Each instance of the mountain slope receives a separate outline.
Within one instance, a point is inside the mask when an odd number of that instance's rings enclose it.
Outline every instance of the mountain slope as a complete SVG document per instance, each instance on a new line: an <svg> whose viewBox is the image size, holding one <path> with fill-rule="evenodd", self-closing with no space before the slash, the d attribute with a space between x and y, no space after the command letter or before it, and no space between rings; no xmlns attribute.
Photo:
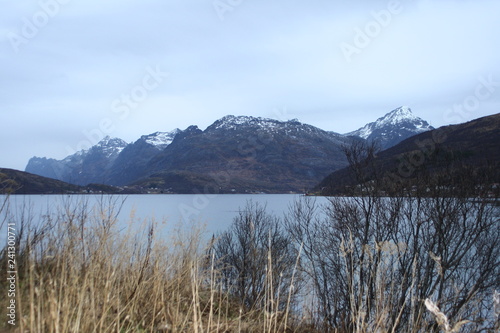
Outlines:
<svg viewBox="0 0 500 333"><path fill-rule="evenodd" d="M121 186L121 185L125 185L137 180L142 174L149 161L169 145L171 144L176 135L177 135L181 132L178 128L170 132L158 132L148 135L144 135L136 141L126 146L121 153L117 156L109 170L109 173L106 178L105 183Z"/></svg>
<svg viewBox="0 0 500 333"><path fill-rule="evenodd" d="M207 189L228 192L275 192L302 191L315 184L330 172L346 165L346 160L339 147L353 140L336 133L324 131L316 127L293 120L284 122L267 118L226 116L202 131L196 127L190 127L180 135L176 136L173 142L162 152L151 160L143 178L139 183L147 186L151 183L175 192L190 193Z"/></svg>
<svg viewBox="0 0 500 333"><path fill-rule="evenodd" d="M80 151L61 160L34 157L30 159L25 169L26 172L36 174L42 176L56 179L78 185L85 185L91 183L106 183L106 174L118 156L127 145L125 141L107 136L97 144L89 149Z"/></svg>
<svg viewBox="0 0 500 333"><path fill-rule="evenodd" d="M90 184L84 187L45 177L21 171L4 168L0 168L0 194L59 194L84 193L105 193L112 194L125 192L121 189L110 186L95 184Z"/></svg>
<svg viewBox="0 0 500 333"><path fill-rule="evenodd" d="M44 177L60 180L62 181L64 178L64 174L70 171L68 167L62 160L58 160L51 158L39 157L35 156L30 159L25 169L26 172L38 175Z"/></svg>
<svg viewBox="0 0 500 333"><path fill-rule="evenodd" d="M107 184L106 175L116 159L127 145L126 141L116 138L112 138L106 137L90 149L84 157L82 161L81 167L78 171L78 168L71 173L69 180L75 179L71 182L80 185L85 185L91 183L98 183Z"/></svg>
<svg viewBox="0 0 500 333"><path fill-rule="evenodd" d="M384 116L376 120L355 131L344 134L350 136L356 136L369 141L375 141L379 144L381 149L386 149L395 145L403 140L420 133L434 129L426 121L414 115L409 107L405 106L402 106L388 113Z"/></svg>
<svg viewBox="0 0 500 333"><path fill-rule="evenodd" d="M447 126L420 134L405 140L393 147L381 152L362 162L357 177L352 168L345 168L332 173L319 184L315 189L325 195L340 194L345 194L357 187L360 183L359 173L363 175L362 183L368 184L377 180L388 192L391 185L397 183L410 187L426 178L438 176L444 180L443 186L453 187L455 182L471 182L471 187L481 184L500 183L500 149L498 143L500 139L500 113L471 121L463 124Z"/></svg>

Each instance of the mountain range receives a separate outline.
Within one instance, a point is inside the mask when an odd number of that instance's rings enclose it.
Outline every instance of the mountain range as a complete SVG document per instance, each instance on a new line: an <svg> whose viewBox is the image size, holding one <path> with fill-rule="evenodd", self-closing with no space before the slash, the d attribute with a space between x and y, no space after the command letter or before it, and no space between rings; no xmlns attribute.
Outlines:
<svg viewBox="0 0 500 333"><path fill-rule="evenodd" d="M400 107L356 131L342 134L324 130L295 120L282 121L266 118L243 116L225 116L203 130L194 125L182 130L177 129L167 132L158 132L142 136L131 144L120 139L107 137L88 150L82 150L61 160L36 157L30 159L26 168L26 172L56 179L76 185L86 185L90 183L98 183L117 186L129 186L167 193L195 193L206 192L229 193L253 193L258 192L273 193L300 192L312 188L333 171L347 167L347 161L342 148L358 141L377 141L382 148L388 148L411 136L433 129L426 121L414 116L409 107Z"/></svg>

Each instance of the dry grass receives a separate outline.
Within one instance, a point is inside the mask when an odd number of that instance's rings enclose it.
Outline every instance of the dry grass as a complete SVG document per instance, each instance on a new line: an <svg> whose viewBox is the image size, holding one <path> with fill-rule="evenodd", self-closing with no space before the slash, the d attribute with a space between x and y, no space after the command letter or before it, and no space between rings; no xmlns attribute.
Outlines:
<svg viewBox="0 0 500 333"><path fill-rule="evenodd" d="M18 291L17 296L17 329L22 332L226 332L287 332L292 330L286 326L292 322L288 308L285 315L270 306L271 312L248 312L240 308L239 303L215 283L218 272L214 270L214 260L205 256L200 230L193 229L187 234L177 233L169 240L155 239L157 224L151 221L139 228L133 224L126 230L118 230L116 217L121 204L115 200L102 203L92 207L87 202L67 203L63 209L45 215L40 223L31 223L31 218L25 217L16 223L22 235L17 248ZM5 308L8 300L1 298L0 307ZM5 279L2 274L0 286L4 291ZM9 327L4 320L0 325L1 330ZM5 252L0 257L4 268Z"/></svg>

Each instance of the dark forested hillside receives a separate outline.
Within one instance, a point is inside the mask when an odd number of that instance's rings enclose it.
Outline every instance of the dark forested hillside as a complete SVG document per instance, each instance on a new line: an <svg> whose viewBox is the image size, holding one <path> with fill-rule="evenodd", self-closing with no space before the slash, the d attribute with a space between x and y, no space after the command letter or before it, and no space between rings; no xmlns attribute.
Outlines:
<svg viewBox="0 0 500 333"><path fill-rule="evenodd" d="M417 135L406 140L393 147L378 153L371 152L367 159L361 159L350 167L334 172L324 179L315 189L321 193L327 195L345 193L355 190L361 184L368 184L372 182L377 182L385 192L390 191L390 187L396 184L402 184L407 187L422 184L427 177L440 177L442 186L450 188L459 181L464 182L470 182L472 187L477 186L491 186L495 188L500 181L500 114L480 118L463 124L447 126Z"/></svg>
<svg viewBox="0 0 500 333"><path fill-rule="evenodd" d="M109 185L89 184L86 186L82 186L71 184L51 178L44 177L21 171L4 168L0 168L0 194L58 194L81 193L122 193L123 190Z"/></svg>

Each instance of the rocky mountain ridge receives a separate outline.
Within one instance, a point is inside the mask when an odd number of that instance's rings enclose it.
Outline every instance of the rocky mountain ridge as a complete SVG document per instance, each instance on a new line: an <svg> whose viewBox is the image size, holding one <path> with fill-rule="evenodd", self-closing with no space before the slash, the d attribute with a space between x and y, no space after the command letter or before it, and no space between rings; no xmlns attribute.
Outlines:
<svg viewBox="0 0 500 333"><path fill-rule="evenodd" d="M175 129L169 132L157 132L142 136L130 145L120 139L106 138L88 150L78 152L61 160L33 157L28 164L25 171L79 185L98 183L120 186L133 184L166 192L187 193L204 190L207 186L228 192L301 192L314 185L331 172L346 166L347 162L341 148L355 140L374 139L378 134L382 140L387 137L387 126L392 125L391 133L397 133L397 126L405 124L396 138L403 138L409 134L410 122L417 132L425 130L428 124L412 114L410 109L401 107L365 127L363 131L356 131L344 135L323 130L314 126L302 123L295 119L284 121L258 117L229 115L217 120L203 131L193 124L184 130ZM213 179L230 179L222 183Z"/></svg>
<svg viewBox="0 0 500 333"><path fill-rule="evenodd" d="M408 106L401 106L385 115L355 131L344 134L350 136L356 136L369 141L374 141L378 143L381 149L387 149L412 136L434 129L428 122L414 115Z"/></svg>

